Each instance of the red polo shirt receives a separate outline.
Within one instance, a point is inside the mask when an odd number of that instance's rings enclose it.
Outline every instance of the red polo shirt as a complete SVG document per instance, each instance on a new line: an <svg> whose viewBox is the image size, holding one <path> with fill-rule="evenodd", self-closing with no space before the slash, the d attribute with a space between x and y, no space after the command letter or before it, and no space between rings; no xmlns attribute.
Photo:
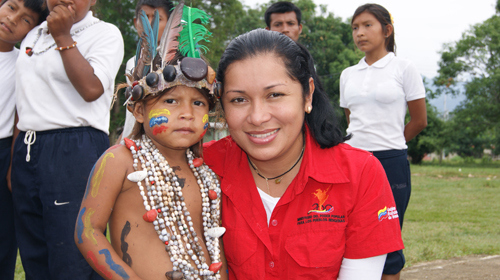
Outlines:
<svg viewBox="0 0 500 280"><path fill-rule="evenodd" d="M392 193L383 168L377 159L370 153L352 147L346 144L341 144L329 149L322 149L307 131L305 151L299 172L281 198L273 212L268 227L266 213L252 176L246 155L230 137L206 145L204 151L205 161L220 177L222 192L222 222L227 231L223 237L225 253L229 268L230 279L337 279L341 263L343 258L358 259L376 256L403 249L398 217Z"/></svg>

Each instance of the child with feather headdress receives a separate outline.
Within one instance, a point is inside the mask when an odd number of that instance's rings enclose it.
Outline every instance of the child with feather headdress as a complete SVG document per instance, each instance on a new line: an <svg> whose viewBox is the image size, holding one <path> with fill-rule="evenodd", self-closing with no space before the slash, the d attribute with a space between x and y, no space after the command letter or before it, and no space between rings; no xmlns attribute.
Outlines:
<svg viewBox="0 0 500 280"><path fill-rule="evenodd" d="M75 242L91 266L104 277L112 279L227 279L225 260L219 239L226 230L220 226L220 187L217 177L203 162L200 150L202 139L208 127L208 111L214 107L216 99L214 95L215 73L200 56L200 51L207 50L202 44L210 34L202 24L208 23L209 17L204 11L185 6L182 1L171 13L158 47L158 15L156 14L151 25L145 14L140 17L143 31L137 50L135 67L129 77L133 84L118 86L126 89L127 100L126 104L137 120L132 139L124 138L125 145L118 145L109 149L96 164L89 178L87 189L76 224ZM108 220L111 239L109 243L104 234Z"/></svg>

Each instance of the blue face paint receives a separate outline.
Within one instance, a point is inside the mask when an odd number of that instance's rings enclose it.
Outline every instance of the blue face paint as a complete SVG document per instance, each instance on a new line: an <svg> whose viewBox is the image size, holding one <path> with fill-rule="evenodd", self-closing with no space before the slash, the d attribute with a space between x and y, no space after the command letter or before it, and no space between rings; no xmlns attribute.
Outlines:
<svg viewBox="0 0 500 280"><path fill-rule="evenodd" d="M84 227L83 221L82 218L86 210L86 207L85 207L83 208L82 208L78 216L77 221L76 232L77 230L78 244L84 243L83 242L82 237L81 237L83 233Z"/></svg>
<svg viewBox="0 0 500 280"><path fill-rule="evenodd" d="M156 125L161 125L163 123L168 123L168 118L165 116L157 116L159 117L154 117L150 119L149 126L152 127Z"/></svg>
<svg viewBox="0 0 500 280"><path fill-rule="evenodd" d="M204 126L204 129L207 129L209 124L207 122Z"/></svg>
<svg viewBox="0 0 500 280"><path fill-rule="evenodd" d="M110 253L108 249L103 249L99 251L99 254L104 254L106 263L110 266L111 269L125 280L130 278L123 268L123 267L117 264L113 261Z"/></svg>

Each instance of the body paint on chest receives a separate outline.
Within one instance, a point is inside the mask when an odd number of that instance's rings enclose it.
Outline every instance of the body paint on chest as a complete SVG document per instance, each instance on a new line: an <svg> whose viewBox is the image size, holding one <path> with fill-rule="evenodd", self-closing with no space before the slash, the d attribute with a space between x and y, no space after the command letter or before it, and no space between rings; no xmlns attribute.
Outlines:
<svg viewBox="0 0 500 280"><path fill-rule="evenodd" d="M125 241L126 236L127 237L131 230L130 222L128 221L126 221L126 223L122 230L121 235L121 250L123 255L122 259L127 265L132 266L132 261L131 256L127 253L129 244Z"/></svg>

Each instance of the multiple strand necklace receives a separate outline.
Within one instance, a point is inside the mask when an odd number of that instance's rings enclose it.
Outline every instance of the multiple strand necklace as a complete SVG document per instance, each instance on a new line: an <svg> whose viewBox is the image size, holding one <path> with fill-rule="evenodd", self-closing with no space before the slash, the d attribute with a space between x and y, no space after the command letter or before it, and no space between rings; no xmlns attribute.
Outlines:
<svg viewBox="0 0 500 280"><path fill-rule="evenodd" d="M304 153L305 143L304 143L299 157L290 169L279 175L271 178L266 177L260 173L260 172L250 159L247 153L247 157L248 161L252 169L256 171L257 175L266 180L267 190L268 188L268 193L270 193L270 190L268 181L270 180L274 180L275 184L280 184L283 177L293 169L299 162L303 156Z"/></svg>
<svg viewBox="0 0 500 280"><path fill-rule="evenodd" d="M128 139L127 147L131 150L133 157L133 166L136 171L128 176L129 180L137 183L144 202L146 213L143 217L147 222L152 222L160 240L165 243L165 249L168 253L173 266L174 271L165 273L168 279L220 279L219 270L221 266L219 238L226 229L219 227L220 219L220 184L214 172L202 163L197 164L193 154L188 148L186 152L188 162L200 188L202 200L202 215L204 236L212 264L208 267L200 241L203 242L203 237L199 237L194 229L192 219L186 205L178 178L164 157L147 136L143 135L142 140L133 141Z"/></svg>

